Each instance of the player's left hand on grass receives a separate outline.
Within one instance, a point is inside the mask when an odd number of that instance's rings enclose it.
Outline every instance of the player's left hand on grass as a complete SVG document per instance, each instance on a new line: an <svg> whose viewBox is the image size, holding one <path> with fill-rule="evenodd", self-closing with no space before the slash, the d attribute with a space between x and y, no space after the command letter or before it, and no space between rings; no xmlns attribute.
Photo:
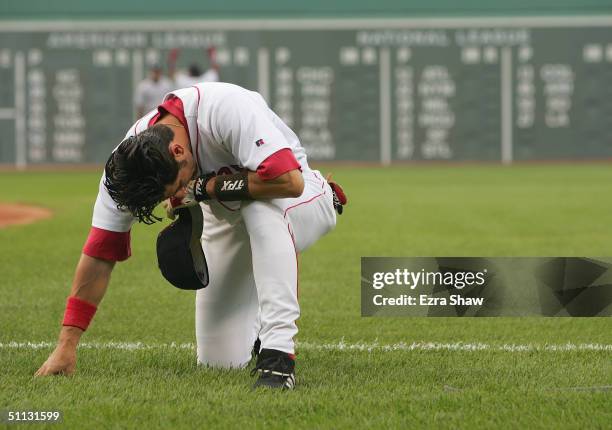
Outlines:
<svg viewBox="0 0 612 430"><path fill-rule="evenodd" d="M65 375L70 375L74 373L76 366L76 348L68 347L62 345L58 345L48 358L37 371L34 376Z"/></svg>

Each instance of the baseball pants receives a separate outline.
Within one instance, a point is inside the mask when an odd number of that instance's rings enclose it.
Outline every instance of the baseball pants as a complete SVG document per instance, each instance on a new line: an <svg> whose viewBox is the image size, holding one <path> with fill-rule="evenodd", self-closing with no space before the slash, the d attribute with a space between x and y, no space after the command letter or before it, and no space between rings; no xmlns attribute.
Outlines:
<svg viewBox="0 0 612 430"><path fill-rule="evenodd" d="M298 299L298 269L297 254L305 250L334 227L336 219L331 188L318 171L303 171L305 187L301 197L243 202L239 210L230 210L217 202L202 205L204 220L202 244L208 262L210 284L196 293L196 334L198 363L218 367L245 367L250 360L254 342L259 336L261 347L294 353L294 337L298 331L296 322L300 314Z"/></svg>

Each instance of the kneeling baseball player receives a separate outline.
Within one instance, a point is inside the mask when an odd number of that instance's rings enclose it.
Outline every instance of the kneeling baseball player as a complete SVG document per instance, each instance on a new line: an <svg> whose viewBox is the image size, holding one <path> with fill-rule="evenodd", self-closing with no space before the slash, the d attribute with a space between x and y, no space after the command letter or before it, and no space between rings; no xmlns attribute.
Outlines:
<svg viewBox="0 0 612 430"><path fill-rule="evenodd" d="M268 106L258 93L228 83L204 83L169 93L161 105L137 121L107 161L94 209L92 227L76 270L57 346L35 375L70 374L75 370L77 344L93 317L106 291L114 265L130 256L130 230L135 220L149 224L159 220L152 211L163 200L169 216L187 219L198 229L197 214L203 224L201 235L197 229L197 247L206 259L194 258L195 249L159 254L162 236L172 236L176 222L162 232L158 241L158 259L165 277L179 287L196 289L196 333L198 362L208 366L241 368L248 364L254 351L258 357L253 372L259 375L255 385L287 389L294 387L296 321L299 317L297 253L303 251L333 228L346 200L342 189L308 166L306 154L296 135ZM171 246L189 248L189 238L170 239ZM181 285L182 279L197 279L201 286Z"/></svg>

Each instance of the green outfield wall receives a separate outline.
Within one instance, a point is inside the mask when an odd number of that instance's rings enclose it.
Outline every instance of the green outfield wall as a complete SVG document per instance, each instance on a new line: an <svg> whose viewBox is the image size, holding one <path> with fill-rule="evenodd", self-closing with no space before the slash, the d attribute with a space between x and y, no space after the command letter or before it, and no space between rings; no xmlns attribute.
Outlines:
<svg viewBox="0 0 612 430"><path fill-rule="evenodd" d="M256 1L239 0L235 1L189 0L170 1L161 0L135 1L108 0L104 1L56 0L52 1L44 0L5 0L0 3L0 16L5 19L93 18L138 19L143 17L192 18L208 19L215 18L267 18L290 17L403 17L426 16L541 15L575 15L607 13L612 12L612 0L551 0L541 1L518 0L510 1L488 0L465 0L461 1L447 0L410 1L394 0L369 1L365 0L347 1L311 0L307 2L301 1L260 0Z"/></svg>
<svg viewBox="0 0 612 430"><path fill-rule="evenodd" d="M135 119L131 93L152 63L164 63L171 48L181 49L179 68L195 61L206 67L205 49L216 46L222 79L261 92L272 107L297 132L312 159L360 161L486 161L612 159L612 6L604 1L526 2L418 2L336 3L310 2L307 9L302 2L258 2L256 11L251 3L173 2L172 7L158 1L121 3L113 0L102 3L65 1L49 2L2 2L0 11L0 97L0 163L23 165L46 163L102 163Z"/></svg>

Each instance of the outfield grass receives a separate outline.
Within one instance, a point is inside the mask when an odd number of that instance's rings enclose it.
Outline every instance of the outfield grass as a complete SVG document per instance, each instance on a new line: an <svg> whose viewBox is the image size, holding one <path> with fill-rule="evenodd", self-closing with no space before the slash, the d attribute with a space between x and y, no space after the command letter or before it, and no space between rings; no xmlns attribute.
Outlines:
<svg viewBox="0 0 612 430"><path fill-rule="evenodd" d="M0 409L57 408L65 411L64 426L74 428L170 428L179 427L234 428L240 425L261 428L298 427L302 428L389 427L611 428L612 412L612 387L612 351L555 351L538 349L520 352L490 350L468 351L438 350L322 350L313 346L339 342L388 344L418 342L555 345L592 343L612 345L612 320L608 318L360 318L360 256L612 256L612 169L605 165L540 165L505 168L496 166L359 168L334 168L334 177L344 186L351 201L336 230L300 257L300 341L312 346L298 351L298 390L290 393L252 393L249 371L222 371L197 368L193 349L161 346L150 349L127 350L108 347L107 342L142 342L148 345L194 342L194 293L176 290L164 283L156 268L154 238L163 225L134 227L132 238L133 257L116 267L108 294L83 342L98 342L102 347L80 350L76 376L36 379L31 377L52 348L6 347L7 342L55 341L74 267L89 228L99 173L0 173L0 201L31 203L52 208L56 217L33 225L0 230L0 364Z"/></svg>

